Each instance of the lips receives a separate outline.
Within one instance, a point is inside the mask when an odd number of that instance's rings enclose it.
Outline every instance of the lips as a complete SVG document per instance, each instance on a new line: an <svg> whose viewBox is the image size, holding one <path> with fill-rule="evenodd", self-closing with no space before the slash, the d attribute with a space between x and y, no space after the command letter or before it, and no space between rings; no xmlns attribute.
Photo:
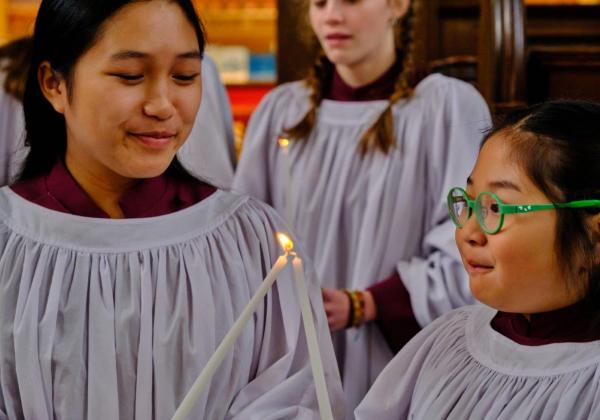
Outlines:
<svg viewBox="0 0 600 420"><path fill-rule="evenodd" d="M331 45L337 45L342 44L347 41L351 39L351 36L347 34L339 33L334 33L327 35L325 38L326 42Z"/></svg>
<svg viewBox="0 0 600 420"><path fill-rule="evenodd" d="M141 143L145 146L154 149L163 149L169 146L171 142L175 139L177 133L170 131L144 131L142 132L130 132L129 135L137 139Z"/></svg>
<svg viewBox="0 0 600 420"><path fill-rule="evenodd" d="M494 266L480 261L472 260L465 260L465 268L469 274L483 274L492 271L494 268Z"/></svg>

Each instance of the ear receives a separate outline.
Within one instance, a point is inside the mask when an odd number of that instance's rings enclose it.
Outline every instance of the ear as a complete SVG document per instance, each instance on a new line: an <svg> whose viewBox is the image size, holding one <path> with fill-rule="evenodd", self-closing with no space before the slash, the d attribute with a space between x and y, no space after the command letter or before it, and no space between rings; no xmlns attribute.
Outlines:
<svg viewBox="0 0 600 420"><path fill-rule="evenodd" d="M50 103L56 112L64 114L68 99L65 80L56 71L52 69L51 64L47 61L43 61L38 68L38 82L43 95Z"/></svg>
<svg viewBox="0 0 600 420"><path fill-rule="evenodd" d="M407 13L409 9L412 0L391 0L391 6L393 14L395 20L399 20L403 18Z"/></svg>

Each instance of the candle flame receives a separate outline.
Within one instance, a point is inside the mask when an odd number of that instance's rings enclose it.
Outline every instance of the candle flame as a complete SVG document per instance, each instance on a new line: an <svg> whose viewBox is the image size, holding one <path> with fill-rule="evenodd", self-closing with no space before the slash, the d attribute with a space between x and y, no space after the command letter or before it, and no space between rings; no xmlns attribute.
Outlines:
<svg viewBox="0 0 600 420"><path fill-rule="evenodd" d="M285 138L279 138L278 142L280 147L284 149L288 147L290 142L289 139Z"/></svg>
<svg viewBox="0 0 600 420"><path fill-rule="evenodd" d="M277 233L277 237L279 241L281 246L284 250L286 253L292 251L294 247L293 241L286 235L282 233Z"/></svg>

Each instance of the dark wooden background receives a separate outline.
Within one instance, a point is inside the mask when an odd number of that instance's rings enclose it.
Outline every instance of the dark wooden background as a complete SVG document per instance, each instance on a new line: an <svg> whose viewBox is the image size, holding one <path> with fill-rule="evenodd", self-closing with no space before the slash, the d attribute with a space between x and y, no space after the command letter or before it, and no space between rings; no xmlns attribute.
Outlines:
<svg viewBox="0 0 600 420"><path fill-rule="evenodd" d="M433 71L440 71L472 82L480 89L490 104L499 111L522 102L533 103L556 98L583 98L600 100L600 5L562 6L524 6L521 0L425 0L422 9L422 23L418 35L420 60ZM313 56L298 35L298 21L305 18L299 15L296 0L278 0L279 13L278 26L278 59L279 83L299 79L304 76Z"/></svg>

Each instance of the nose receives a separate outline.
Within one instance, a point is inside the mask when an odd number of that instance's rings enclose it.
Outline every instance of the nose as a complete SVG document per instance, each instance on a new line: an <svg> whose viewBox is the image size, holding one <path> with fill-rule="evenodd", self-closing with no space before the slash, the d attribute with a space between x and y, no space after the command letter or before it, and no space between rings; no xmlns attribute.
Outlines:
<svg viewBox="0 0 600 420"><path fill-rule="evenodd" d="M329 24L335 24L340 23L343 19L342 5L341 5L339 0L331 0L326 3L324 12L325 22Z"/></svg>
<svg viewBox="0 0 600 420"><path fill-rule="evenodd" d="M471 246L482 246L486 244L487 240L487 236L477 221L475 214L472 214L471 216L464 225L461 229L457 229L456 236L458 241L465 243Z"/></svg>
<svg viewBox="0 0 600 420"><path fill-rule="evenodd" d="M147 116L159 120L166 120L172 117L175 111L174 105L170 97L168 87L166 83L157 83L149 87L147 97L143 105L143 113Z"/></svg>

